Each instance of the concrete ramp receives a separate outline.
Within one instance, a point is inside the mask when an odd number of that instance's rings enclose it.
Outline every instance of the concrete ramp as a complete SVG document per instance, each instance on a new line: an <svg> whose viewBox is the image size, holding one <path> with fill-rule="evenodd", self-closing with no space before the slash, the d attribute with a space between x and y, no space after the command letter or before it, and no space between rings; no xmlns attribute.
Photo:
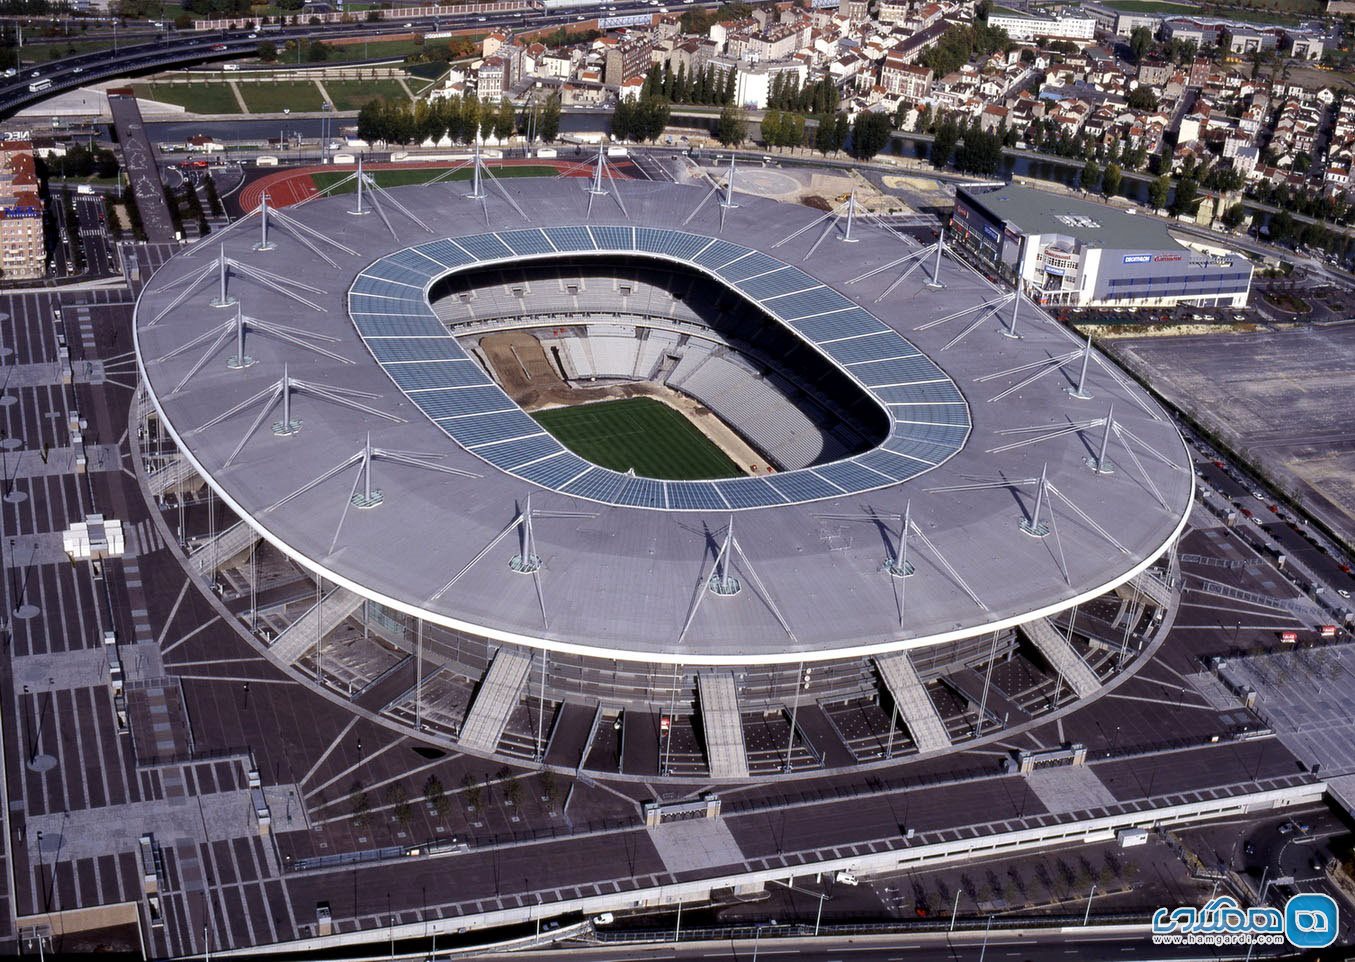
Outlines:
<svg viewBox="0 0 1355 962"><path fill-rule="evenodd" d="M322 637L332 631L362 606L363 600L359 595L342 588L337 588L323 598L318 605L313 606L275 638L270 650L286 664L294 663L319 642ZM320 623L323 617L323 631Z"/></svg>
<svg viewBox="0 0 1355 962"><path fill-rule="evenodd" d="M1064 679L1079 697L1085 697L1100 688L1100 681L1073 647L1046 617L1022 623L1019 627L1056 670L1061 673Z"/></svg>
<svg viewBox="0 0 1355 962"><path fill-rule="evenodd" d="M877 669L919 751L928 752L948 748L951 743L944 723L931 698L906 653L898 652L874 658Z"/></svg>
<svg viewBox="0 0 1355 962"><path fill-rule="evenodd" d="M495 750L502 736L510 714L517 704L526 684L531 665L531 656L523 651L501 648L496 654L470 707L459 737L460 744L471 750L490 752Z"/></svg>
<svg viewBox="0 0 1355 962"><path fill-rule="evenodd" d="M743 729L738 705L736 679L732 672L698 674L699 699L710 773L713 778L747 778L749 775Z"/></svg>
<svg viewBox="0 0 1355 962"><path fill-rule="evenodd" d="M199 543L190 553L189 558L196 566L198 571L204 571L211 567L221 567L235 557L250 550L259 542L260 538L253 528L241 521L233 526L217 534L215 538Z"/></svg>

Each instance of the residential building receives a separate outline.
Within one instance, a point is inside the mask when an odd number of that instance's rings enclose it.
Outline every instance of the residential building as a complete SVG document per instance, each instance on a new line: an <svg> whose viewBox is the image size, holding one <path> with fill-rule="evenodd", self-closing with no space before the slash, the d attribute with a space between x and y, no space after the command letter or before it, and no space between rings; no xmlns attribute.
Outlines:
<svg viewBox="0 0 1355 962"><path fill-rule="evenodd" d="M46 261L43 225L43 205L39 195L32 144L27 141L0 141L0 276L9 279L31 279L45 276Z"/></svg>

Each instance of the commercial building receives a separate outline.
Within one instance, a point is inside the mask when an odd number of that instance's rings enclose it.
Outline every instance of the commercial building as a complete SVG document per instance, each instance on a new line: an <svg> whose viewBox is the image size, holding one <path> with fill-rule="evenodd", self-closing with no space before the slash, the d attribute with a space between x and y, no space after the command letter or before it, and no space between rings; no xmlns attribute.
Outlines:
<svg viewBox="0 0 1355 962"><path fill-rule="evenodd" d="M45 275L45 254L42 201L39 196L32 144L27 141L0 141L0 276L7 278L39 278Z"/></svg>
<svg viewBox="0 0 1355 962"><path fill-rule="evenodd" d="M1245 307L1253 269L1244 256L1233 253L1221 254L1196 251L1176 241L1158 219L1029 188L1009 186L990 191L962 188L958 191L951 227L953 240L1010 280L1018 277L1031 298L1042 304L1075 306L1154 307L1179 305Z"/></svg>

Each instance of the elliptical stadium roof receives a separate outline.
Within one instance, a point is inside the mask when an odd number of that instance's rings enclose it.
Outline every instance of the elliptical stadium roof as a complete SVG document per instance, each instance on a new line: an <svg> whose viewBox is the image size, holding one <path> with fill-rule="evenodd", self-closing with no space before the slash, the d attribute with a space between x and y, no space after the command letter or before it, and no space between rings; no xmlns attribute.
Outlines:
<svg viewBox="0 0 1355 962"><path fill-rule="evenodd" d="M142 293L136 313L137 353L153 401L182 451L234 511L302 565L381 603L479 636L608 658L692 664L754 664L844 657L950 641L1048 614L1111 589L1149 565L1180 532L1193 494L1193 473L1181 438L1159 407L1097 354L1087 368L1088 401L1066 393L1080 366L1077 337L1022 302L1019 339L1002 336L1010 313L998 290L960 264L942 263L942 290L924 286L930 264L889 290L913 261L863 277L916 252L895 234L857 222L851 244L829 223L776 247L820 212L741 195L721 227L719 206L702 201L702 189L639 181L613 184L623 200L588 197L578 179L505 181L530 223L491 193L486 215L453 184L395 190L434 232L391 209L381 216L352 217L352 198L322 199L288 211L293 220L358 252L352 256L324 246L336 267L275 226L272 251L255 251L255 230L241 227L165 264ZM591 465L559 447L468 359L427 306L427 291L438 278L482 263L638 254L691 265L741 292L858 381L891 415L890 435L880 447L847 460L769 477L693 483L634 479ZM230 292L260 328L249 332L250 367L228 368L235 341L219 342L236 308L214 308L215 279L196 291L218 244L233 263ZM731 517L737 549L729 565L745 588L733 597L704 595ZM351 504L368 436L372 448L398 456L371 463L382 503L362 511ZM540 572L529 577L510 569L527 496ZM297 432L281 436L260 427L279 413L276 386L284 376L302 387L288 397ZM914 576L896 579L881 567L896 550L906 504L914 526L906 543ZM1113 405L1112 474L1090 470ZM304 302L247 272L250 268L305 281ZM1038 497L1051 533L1038 539L1021 530Z"/></svg>

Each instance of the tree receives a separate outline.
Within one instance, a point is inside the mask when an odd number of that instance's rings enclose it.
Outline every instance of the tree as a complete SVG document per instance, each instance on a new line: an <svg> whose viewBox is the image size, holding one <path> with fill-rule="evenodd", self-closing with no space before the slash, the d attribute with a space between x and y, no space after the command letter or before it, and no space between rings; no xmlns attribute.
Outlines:
<svg viewBox="0 0 1355 962"><path fill-rule="evenodd" d="M1102 178L1102 191L1107 196L1115 196L1119 193L1122 181L1122 170L1119 164L1113 162L1107 165Z"/></svg>
<svg viewBox="0 0 1355 962"><path fill-rule="evenodd" d="M930 161L933 167L940 169L949 165L952 155L960 137L960 128L954 121L948 117L937 125L930 152Z"/></svg>
<svg viewBox="0 0 1355 962"><path fill-rule="evenodd" d="M738 147L747 137L747 121L745 112L740 108L727 104L722 110L717 124L716 135L718 142L727 147Z"/></svg>
<svg viewBox="0 0 1355 962"><path fill-rule="evenodd" d="M1130 92L1127 99L1128 105L1131 109L1150 111L1155 110L1158 105L1158 98L1152 89L1146 85L1141 84Z"/></svg>
<svg viewBox="0 0 1355 962"><path fill-rule="evenodd" d="M853 123L851 135L852 155L859 160L869 160L876 156L888 143L892 132L891 119L887 113L871 111L859 114Z"/></svg>
<svg viewBox="0 0 1355 962"><path fill-rule="evenodd" d="M366 791L361 790L353 797L352 806L352 821L356 827L362 827L367 823L370 813L371 803Z"/></svg>
<svg viewBox="0 0 1355 962"><path fill-rule="evenodd" d="M505 142L512 135L516 125L516 118L513 104L508 98L504 97L500 101L494 115L493 126L493 133L496 139L501 143Z"/></svg>
<svg viewBox="0 0 1355 962"><path fill-rule="evenodd" d="M1095 190L1102 178L1102 172L1099 166L1092 160L1088 160L1081 171L1079 180L1081 188L1085 191L1089 192Z"/></svg>
<svg viewBox="0 0 1355 962"><path fill-rule="evenodd" d="M471 773L467 772L464 776L462 782L462 792L468 808L473 811L479 808L483 797L481 785Z"/></svg>
<svg viewBox="0 0 1355 962"><path fill-rule="evenodd" d="M1153 44L1153 37L1152 32L1147 26L1139 26L1132 30L1129 41L1129 47L1134 56L1136 62L1141 62L1144 56Z"/></svg>
<svg viewBox="0 0 1355 962"><path fill-rule="evenodd" d="M446 793L443 784L436 774L430 774L424 785L424 797L427 804L432 809L440 816L445 816L448 806Z"/></svg>
<svg viewBox="0 0 1355 962"><path fill-rule="evenodd" d="M560 95L553 92L547 100L538 119L537 128L537 135L543 141L548 143L553 141L557 138L559 131L561 111Z"/></svg>
<svg viewBox="0 0 1355 962"><path fill-rule="evenodd" d="M1182 178L1177 184L1171 207L1171 214L1176 215L1193 214L1198 203L1197 199L1198 183L1192 178Z"/></svg>
<svg viewBox="0 0 1355 962"><path fill-rule="evenodd" d="M260 61L264 63L274 63L277 59L277 51L276 44L271 41L261 41L258 46L257 56Z"/></svg>
<svg viewBox="0 0 1355 962"><path fill-rule="evenodd" d="M1226 209L1222 215L1222 221L1229 229L1235 229L1241 225L1245 218L1245 209L1241 203L1235 203Z"/></svg>
<svg viewBox="0 0 1355 962"><path fill-rule="evenodd" d="M319 62L327 60L330 52L328 46L317 40L312 40L307 46L304 52L305 59L310 62Z"/></svg>
<svg viewBox="0 0 1355 962"><path fill-rule="evenodd" d="M1149 186L1149 202L1154 209L1160 210L1166 207L1171 187L1170 178L1166 175L1162 175L1151 182Z"/></svg>

